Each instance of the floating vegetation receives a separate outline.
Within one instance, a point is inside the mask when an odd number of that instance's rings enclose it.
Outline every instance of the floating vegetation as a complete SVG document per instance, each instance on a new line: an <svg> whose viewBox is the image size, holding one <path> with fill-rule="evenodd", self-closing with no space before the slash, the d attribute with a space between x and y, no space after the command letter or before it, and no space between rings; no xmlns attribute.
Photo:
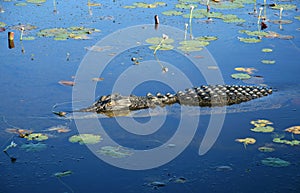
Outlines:
<svg viewBox="0 0 300 193"><path fill-rule="evenodd" d="M227 14L229 15L223 15L222 18L224 22L229 23L241 23L245 22L245 20L237 17L238 16L231 14Z"/></svg>
<svg viewBox="0 0 300 193"><path fill-rule="evenodd" d="M165 11L161 13L167 16L178 16L183 14L181 11L172 10L166 11Z"/></svg>
<svg viewBox="0 0 300 193"><path fill-rule="evenodd" d="M268 53L273 52L273 50L269 48L264 48L263 47L262 52Z"/></svg>
<svg viewBox="0 0 300 193"><path fill-rule="evenodd" d="M224 166L218 166L216 167L216 171L224 172L233 170L231 166L227 166L223 165Z"/></svg>
<svg viewBox="0 0 300 193"><path fill-rule="evenodd" d="M38 133L33 133L29 134L30 135L23 137L26 138L28 140L30 140L43 141L48 139L48 136L46 134Z"/></svg>
<svg viewBox="0 0 300 193"><path fill-rule="evenodd" d="M202 41L214 41L218 39L216 36L201 36L196 38L195 39L195 40Z"/></svg>
<svg viewBox="0 0 300 193"><path fill-rule="evenodd" d="M192 5L195 9L198 5L197 4L193 4L183 3L179 3L175 5L176 8L183 9L190 9L190 8ZM190 15L189 13L188 15Z"/></svg>
<svg viewBox="0 0 300 193"><path fill-rule="evenodd" d="M180 184L188 182L186 181L188 180L184 177L179 177L174 179L174 183L179 183Z"/></svg>
<svg viewBox="0 0 300 193"><path fill-rule="evenodd" d="M231 74L231 77L235 79L246 80L244 79L249 79L252 77L248 74L244 73L234 73L236 74Z"/></svg>
<svg viewBox="0 0 300 193"><path fill-rule="evenodd" d="M44 3L47 1L45 0L26 0L26 2L30 3L39 4Z"/></svg>
<svg viewBox="0 0 300 193"><path fill-rule="evenodd" d="M290 127L284 130L287 132L289 132L295 134L300 134L300 126L294 126Z"/></svg>
<svg viewBox="0 0 300 193"><path fill-rule="evenodd" d="M30 41L31 40L35 40L35 37L33 36L25 36L27 37L23 37L22 40Z"/></svg>
<svg viewBox="0 0 300 193"><path fill-rule="evenodd" d="M204 41L198 40L197 38L193 40L190 40L182 41L178 44L182 45L177 48L181 50L185 52L201 51L205 46L209 45L209 42L208 41Z"/></svg>
<svg viewBox="0 0 300 193"><path fill-rule="evenodd" d="M21 145L21 149L25 150L27 152L34 152L41 151L47 148L47 145L43 143L38 142L40 143L35 143L23 144Z"/></svg>
<svg viewBox="0 0 300 193"><path fill-rule="evenodd" d="M298 140L290 140L282 139L282 137L275 137L274 139L273 137L273 142L275 143L279 143L288 145L295 146L300 145L300 141Z"/></svg>
<svg viewBox="0 0 300 193"><path fill-rule="evenodd" d="M271 7L272 9L276 9L280 10L282 8L284 10L288 10L295 9L298 7L296 5L290 4L274 4L276 5Z"/></svg>
<svg viewBox="0 0 300 193"><path fill-rule="evenodd" d="M285 167L290 165L290 162L283 160L279 158L268 157L268 158L261 160L261 163L264 165L274 167Z"/></svg>
<svg viewBox="0 0 300 193"><path fill-rule="evenodd" d="M6 25L6 23L2 22L0 22L0 27L5 27Z"/></svg>
<svg viewBox="0 0 300 193"><path fill-rule="evenodd" d="M275 64L276 61L274 60L262 60L260 61L264 64Z"/></svg>
<svg viewBox="0 0 300 193"><path fill-rule="evenodd" d="M290 20L272 20L268 22L270 22L276 24L289 24L293 22Z"/></svg>
<svg viewBox="0 0 300 193"><path fill-rule="evenodd" d="M260 147L257 149L261 152L271 152L275 151L275 149L271 147L263 146L261 147Z"/></svg>
<svg viewBox="0 0 300 193"><path fill-rule="evenodd" d="M298 20L300 20L300 14L299 16L295 16L294 18Z"/></svg>
<svg viewBox="0 0 300 193"><path fill-rule="evenodd" d="M20 3L16 3L13 5L18 6L26 6L28 4L25 2L18 2Z"/></svg>
<svg viewBox="0 0 300 193"><path fill-rule="evenodd" d="M97 78L99 77L94 77L96 78L92 78L92 81L96 82L103 81L105 79L101 77Z"/></svg>
<svg viewBox="0 0 300 193"><path fill-rule="evenodd" d="M47 129L44 131L55 131L59 133L66 133L70 131L71 131L67 126L59 125L58 126L54 126Z"/></svg>
<svg viewBox="0 0 300 193"><path fill-rule="evenodd" d="M99 153L103 155L110 156L116 158L120 158L127 157L132 155L132 152L131 152L127 149L123 147L119 146L118 147L108 146L103 146L105 147L101 147L101 149L97 151Z"/></svg>
<svg viewBox="0 0 300 193"><path fill-rule="evenodd" d="M153 45L148 47L151 49L154 50L170 50L174 48L172 45L169 45L174 42L174 40L170 38L152 37L154 38L150 38L146 39L147 44L148 43Z"/></svg>
<svg viewBox="0 0 300 193"><path fill-rule="evenodd" d="M68 170L67 171L59 172L55 173L54 176L59 178L71 175L72 173L72 171Z"/></svg>
<svg viewBox="0 0 300 193"><path fill-rule="evenodd" d="M256 127L263 127L267 125L271 125L274 123L270 121L265 119L259 119L257 120L251 121L250 124L254 125Z"/></svg>
<svg viewBox="0 0 300 193"><path fill-rule="evenodd" d="M164 2L155 2L150 4L142 2L135 2L137 3L133 3L133 5L127 5L122 7L125 8L130 9L137 8L155 8L159 6L166 6L166 3Z"/></svg>
<svg viewBox="0 0 300 193"><path fill-rule="evenodd" d="M253 68L247 68L241 67L237 67L235 68L234 69L234 70L242 72L246 72L248 74L253 74L254 71L257 71L257 69Z"/></svg>
<svg viewBox="0 0 300 193"><path fill-rule="evenodd" d="M86 50L91 51L100 52L110 50L114 47L110 46L102 46L104 47L96 46L91 46L89 47L85 47Z"/></svg>
<svg viewBox="0 0 300 193"><path fill-rule="evenodd" d="M71 81L62 80L58 82L60 84L66 86L74 86L75 84L75 82Z"/></svg>
<svg viewBox="0 0 300 193"><path fill-rule="evenodd" d="M69 138L69 142L75 143L79 142L78 143L82 145L83 144L95 144L101 141L102 139L100 135L88 134L81 134L77 135L74 135Z"/></svg>
<svg viewBox="0 0 300 193"><path fill-rule="evenodd" d="M33 132L32 130L21 129L15 128L7 128L5 131L9 133L19 134L18 135L20 136L18 137L25 138L23 137L27 136Z"/></svg>
<svg viewBox="0 0 300 193"><path fill-rule="evenodd" d="M238 142L243 143L245 148L247 148L245 147L249 144L253 144L257 141L253 138L246 138L242 139L237 139L234 141Z"/></svg>
<svg viewBox="0 0 300 193"><path fill-rule="evenodd" d="M238 37L238 38L241 42L248 43L256 43L261 42L261 39L253 38L246 38Z"/></svg>
<svg viewBox="0 0 300 193"><path fill-rule="evenodd" d="M38 28L36 27L38 26L36 26L29 24L17 24L19 25L15 25L11 27L10 28L14 30L25 31L30 31Z"/></svg>
<svg viewBox="0 0 300 193"><path fill-rule="evenodd" d="M91 39L87 36L95 32L100 32L100 30L94 28L76 27L70 27L68 28L55 28L45 29L38 32L37 35L40 37L54 37L54 40L67 40L68 38L85 40L86 39Z"/></svg>
<svg viewBox="0 0 300 193"><path fill-rule="evenodd" d="M273 132L274 131L274 127L270 126L258 126L260 127L256 127L251 129L250 130L254 132L259 132L266 133Z"/></svg>
<svg viewBox="0 0 300 193"><path fill-rule="evenodd" d="M263 31L257 31L243 30L239 30L239 33L246 34L250 36L257 36L262 37L268 35L268 33Z"/></svg>

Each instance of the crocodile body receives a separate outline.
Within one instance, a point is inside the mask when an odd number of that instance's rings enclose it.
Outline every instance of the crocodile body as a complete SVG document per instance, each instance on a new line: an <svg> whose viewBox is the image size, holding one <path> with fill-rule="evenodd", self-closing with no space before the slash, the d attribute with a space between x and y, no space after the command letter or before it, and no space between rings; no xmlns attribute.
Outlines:
<svg viewBox="0 0 300 193"><path fill-rule="evenodd" d="M171 105L177 103L183 105L206 107L223 106L237 104L245 102L272 94L272 89L270 88L254 86L223 85L222 85L203 85L203 86L191 88L184 91L179 91L175 94L168 93L164 94L158 93L155 95L149 93L145 96L137 96L133 95L127 96L123 96L119 94L114 94L102 96L102 97L89 107L78 110L80 112L93 112L106 114L110 114L116 112L131 111L150 108L154 108L158 106L163 107L167 105Z"/></svg>

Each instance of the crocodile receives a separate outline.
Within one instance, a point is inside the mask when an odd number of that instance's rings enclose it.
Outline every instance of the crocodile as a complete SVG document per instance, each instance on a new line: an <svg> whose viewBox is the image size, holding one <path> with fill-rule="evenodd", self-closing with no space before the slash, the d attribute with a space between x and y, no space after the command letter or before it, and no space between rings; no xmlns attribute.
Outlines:
<svg viewBox="0 0 300 193"><path fill-rule="evenodd" d="M117 93L102 96L89 107L80 109L74 112L94 112L100 114L104 114L109 116L113 116L117 114L122 114L122 112L134 111L138 110L159 107L157 106L163 107L167 105L177 104L184 105L192 106L209 107L216 107L227 106L242 103L272 94L273 91L272 88L257 86L231 85L201 85L203 86L190 88L183 91L179 91L174 94L168 93L164 94L158 93L155 95L149 93L145 96L137 96L135 95L123 96Z"/></svg>

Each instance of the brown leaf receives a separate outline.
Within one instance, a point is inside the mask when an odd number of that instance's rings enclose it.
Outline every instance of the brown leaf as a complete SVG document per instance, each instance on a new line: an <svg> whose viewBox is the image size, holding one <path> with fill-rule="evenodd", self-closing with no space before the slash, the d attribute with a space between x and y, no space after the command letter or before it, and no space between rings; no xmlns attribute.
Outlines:
<svg viewBox="0 0 300 193"><path fill-rule="evenodd" d="M71 81L62 80L58 82L59 84L67 86L74 86L75 84L75 82Z"/></svg>

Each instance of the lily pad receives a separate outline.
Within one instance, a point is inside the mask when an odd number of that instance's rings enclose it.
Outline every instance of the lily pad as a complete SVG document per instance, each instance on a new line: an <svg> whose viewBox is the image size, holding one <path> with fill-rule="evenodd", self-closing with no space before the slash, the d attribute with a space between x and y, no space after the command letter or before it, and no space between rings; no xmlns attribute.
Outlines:
<svg viewBox="0 0 300 193"><path fill-rule="evenodd" d="M44 3L47 1L45 0L25 0L29 3L31 3L38 4Z"/></svg>
<svg viewBox="0 0 300 193"><path fill-rule="evenodd" d="M180 42L179 44L183 45L177 48L181 50L183 51L186 52L200 51L204 48L202 47L209 45L209 42L207 41L200 41L196 39L194 40L188 40Z"/></svg>
<svg viewBox="0 0 300 193"><path fill-rule="evenodd" d="M194 6L195 9L198 5L196 4L180 3L179 3L175 5L176 8L183 9L190 9L191 6Z"/></svg>
<svg viewBox="0 0 300 193"><path fill-rule="evenodd" d="M290 127L284 130L287 132L289 132L295 134L300 134L300 126L294 126Z"/></svg>
<svg viewBox="0 0 300 193"><path fill-rule="evenodd" d="M246 38L238 37L238 38L241 42L248 43L256 43L261 42L261 39L253 38Z"/></svg>
<svg viewBox="0 0 300 193"><path fill-rule="evenodd" d="M259 147L258 150L262 152L271 152L275 151L275 149L271 147L263 146L261 147Z"/></svg>
<svg viewBox="0 0 300 193"><path fill-rule="evenodd" d="M30 133L32 134L28 134L30 135L23 137L29 140L43 141L48 139L48 136L44 134L40 133Z"/></svg>
<svg viewBox="0 0 300 193"><path fill-rule="evenodd" d="M295 16L294 18L298 20L300 20L300 14L299 16Z"/></svg>
<svg viewBox="0 0 300 193"><path fill-rule="evenodd" d="M16 3L13 5L18 6L26 6L28 4L24 2L18 2L20 3Z"/></svg>
<svg viewBox="0 0 300 193"><path fill-rule="evenodd" d="M23 40L30 41L31 40L35 40L35 37L33 36L26 36L21 39Z"/></svg>
<svg viewBox="0 0 300 193"><path fill-rule="evenodd" d="M278 10L282 8L284 9L282 10L288 10L295 9L298 7L296 5L290 4L275 4L275 6L270 7L273 9L278 9Z"/></svg>
<svg viewBox="0 0 300 193"><path fill-rule="evenodd" d="M83 144L95 144L101 141L102 139L100 135L88 134L81 134L77 135L74 135L69 138L69 141L73 143L77 143L77 142L82 145Z"/></svg>
<svg viewBox="0 0 300 193"><path fill-rule="evenodd" d="M263 47L262 52L268 53L273 52L273 50L269 48L264 48Z"/></svg>
<svg viewBox="0 0 300 193"><path fill-rule="evenodd" d="M244 138L242 139L237 139L234 141L238 142L243 143L245 148L247 148L245 147L249 144L253 144L257 142L256 141L254 138Z"/></svg>
<svg viewBox="0 0 300 193"><path fill-rule="evenodd" d="M274 131L274 127L270 126L259 126L261 127L257 127L250 129L250 130L254 132L261 132L265 133L272 132Z"/></svg>
<svg viewBox="0 0 300 193"><path fill-rule="evenodd" d="M175 47L174 46L166 44L163 44L159 46L158 50L171 50ZM154 50L158 47L154 45L153 45L148 47L151 49Z"/></svg>
<svg viewBox="0 0 300 193"><path fill-rule="evenodd" d="M0 22L0 27L5 27L6 25L6 23L2 22Z"/></svg>
<svg viewBox="0 0 300 193"><path fill-rule="evenodd" d="M289 140L283 139L279 137L275 137L274 139L273 137L273 142L275 143L279 143L288 145L295 146L300 145L300 141L298 140Z"/></svg>
<svg viewBox="0 0 300 193"><path fill-rule="evenodd" d="M166 11L165 11L161 13L167 16L178 16L183 14L181 11L172 10Z"/></svg>
<svg viewBox="0 0 300 193"><path fill-rule="evenodd" d="M101 149L97 151L99 153L103 155L110 156L116 158L120 158L127 157L132 155L132 152L131 152L127 149L123 147L117 146L119 147L107 146L103 146L105 147L101 147Z"/></svg>
<svg viewBox="0 0 300 193"><path fill-rule="evenodd" d="M251 121L250 123L256 127L263 127L267 125L271 125L274 123L270 121L265 119L259 119L257 120Z"/></svg>
<svg viewBox="0 0 300 193"><path fill-rule="evenodd" d="M154 37L146 39L146 42L150 44L157 45L162 41L162 38L160 37ZM165 44L170 44L174 42L174 39L169 38L167 39L166 39L162 42Z"/></svg>
<svg viewBox="0 0 300 193"><path fill-rule="evenodd" d="M275 64L276 61L274 60L262 60L260 61L264 64Z"/></svg>
<svg viewBox="0 0 300 193"><path fill-rule="evenodd" d="M195 38L195 40L202 41L213 41L218 39L218 37L214 36L203 36Z"/></svg>
<svg viewBox="0 0 300 193"><path fill-rule="evenodd" d="M276 167L285 167L290 165L290 162L283 160L279 158L268 157L268 158L261 160L261 163L267 166Z"/></svg>
<svg viewBox="0 0 300 193"><path fill-rule="evenodd" d="M94 28L76 27L70 27L68 28L54 28L44 29L38 32L37 35L40 37L54 37L54 40L65 40L69 38L76 39L80 39L82 40L87 39L91 39L87 36L95 32L100 32L100 30Z"/></svg>
<svg viewBox="0 0 300 193"><path fill-rule="evenodd" d="M41 142L37 143L32 143L26 144L22 144L21 149L25 150L27 152L34 152L41 151L47 148L47 145L43 143L39 143Z"/></svg>
<svg viewBox="0 0 300 193"><path fill-rule="evenodd" d="M235 68L234 69L234 70L242 72L246 72L248 74L253 74L254 71L257 71L257 69L253 68L237 67Z"/></svg>
<svg viewBox="0 0 300 193"><path fill-rule="evenodd" d="M68 170L67 171L59 172L55 173L54 176L59 178L62 177L68 176L72 174L72 171Z"/></svg>
<svg viewBox="0 0 300 193"><path fill-rule="evenodd" d="M261 37L268 35L268 33L263 31L255 31L243 30L239 30L239 33L243 33L248 35L251 36L263 36Z"/></svg>
<svg viewBox="0 0 300 193"><path fill-rule="evenodd" d="M235 79L246 80L244 79L249 79L252 77L248 74L244 73L234 73L236 74L232 74L231 77Z"/></svg>
<svg viewBox="0 0 300 193"><path fill-rule="evenodd" d="M36 26L29 24L17 24L19 25L15 25L11 27L11 29L16 30L22 31L22 30L26 31L30 31L38 28L36 27L38 26Z"/></svg>
<svg viewBox="0 0 300 193"><path fill-rule="evenodd" d="M55 131L59 133L66 133L70 131L71 131L68 127L61 125L57 125L59 126L54 126L47 129L44 131Z"/></svg>
<svg viewBox="0 0 300 193"><path fill-rule="evenodd" d="M138 8L156 8L158 6L166 6L166 3L164 2L155 2L151 4L146 3L142 2L137 2L132 5Z"/></svg>

